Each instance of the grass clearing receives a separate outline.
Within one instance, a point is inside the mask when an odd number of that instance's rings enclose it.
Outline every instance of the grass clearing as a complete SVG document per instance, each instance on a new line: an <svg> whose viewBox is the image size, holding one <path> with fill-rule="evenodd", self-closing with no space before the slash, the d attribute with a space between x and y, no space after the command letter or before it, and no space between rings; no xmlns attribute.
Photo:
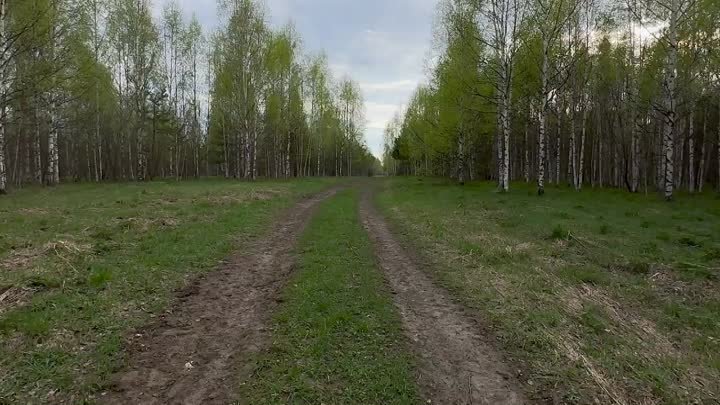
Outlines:
<svg viewBox="0 0 720 405"><path fill-rule="evenodd" d="M275 214L304 195L316 192L328 186L332 180L244 183L220 180L193 182L155 182L143 184L70 185L49 189L27 189L0 199L0 363L0 403L38 404L67 402L72 403L92 402L93 394L104 385L109 374L122 364L122 339L132 328L143 324L167 307L176 290L198 274L208 271L246 239L262 233Z"/></svg>
<svg viewBox="0 0 720 405"><path fill-rule="evenodd" d="M438 279L474 308L484 314L506 352L526 367L521 372L528 391L536 398L563 404L716 404L720 395L720 279L720 200L713 194L679 196L675 202L667 204L654 195L634 195L618 190L588 190L578 193L564 187L551 187L543 198L536 197L532 185L514 184L511 193L497 193L492 183L475 183L461 187L444 180L421 178L385 179L378 203L399 232L436 266Z"/></svg>
<svg viewBox="0 0 720 405"><path fill-rule="evenodd" d="M282 306L276 318L271 350L259 358L254 375L241 387L248 404L418 404L419 399L411 370L411 358L405 351L399 319L374 258L369 240L359 221L357 209L357 192L345 191L323 204L301 239L299 250L299 269L287 288Z"/></svg>

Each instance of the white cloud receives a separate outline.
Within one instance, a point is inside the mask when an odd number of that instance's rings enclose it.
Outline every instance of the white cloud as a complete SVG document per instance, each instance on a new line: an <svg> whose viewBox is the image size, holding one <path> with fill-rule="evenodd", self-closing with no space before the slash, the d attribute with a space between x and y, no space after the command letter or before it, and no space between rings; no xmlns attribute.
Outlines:
<svg viewBox="0 0 720 405"><path fill-rule="evenodd" d="M376 92L401 91L412 91L418 86L419 82L418 80L395 80L397 81L381 82L369 82L361 83L360 86L363 91L367 93Z"/></svg>
<svg viewBox="0 0 720 405"><path fill-rule="evenodd" d="M384 104L372 102L366 102L365 104L367 123L366 127L373 129L380 129L384 130L388 123L398 111L402 110L402 105L392 104Z"/></svg>

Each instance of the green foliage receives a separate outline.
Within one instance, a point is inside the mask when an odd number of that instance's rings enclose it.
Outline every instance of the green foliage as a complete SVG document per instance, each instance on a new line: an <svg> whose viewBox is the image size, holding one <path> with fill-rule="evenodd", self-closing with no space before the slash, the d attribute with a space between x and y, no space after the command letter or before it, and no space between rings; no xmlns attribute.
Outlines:
<svg viewBox="0 0 720 405"><path fill-rule="evenodd" d="M551 239L560 240L565 240L569 238L569 231L566 230L562 225L558 224L552 229L552 231L551 236L550 234Z"/></svg>
<svg viewBox="0 0 720 405"><path fill-rule="evenodd" d="M121 343L130 330L145 324L168 308L175 292L189 279L210 271L241 242L260 234L278 212L303 196L327 187L329 181L266 182L252 184L213 180L194 182L152 182L144 184L68 185L53 189L28 188L0 199L0 226L3 236L14 241L9 249L0 252L0 291L10 291L0 313L0 356L3 366L13 370L11 378L0 378L0 403L47 404L49 392L56 392L52 402L86 402L107 384L110 373L121 364Z"/></svg>

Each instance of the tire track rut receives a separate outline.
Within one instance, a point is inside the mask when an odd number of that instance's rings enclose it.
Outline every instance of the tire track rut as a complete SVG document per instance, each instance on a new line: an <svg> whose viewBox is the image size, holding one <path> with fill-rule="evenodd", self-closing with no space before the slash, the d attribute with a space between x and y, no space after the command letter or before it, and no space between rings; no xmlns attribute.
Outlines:
<svg viewBox="0 0 720 405"><path fill-rule="evenodd" d="M332 189L301 201L285 213L271 228L270 233L254 242L233 256L217 270L200 278L179 294L177 300L170 310L156 322L139 331L129 348L128 367L113 377L112 389L100 398L99 403L113 405L127 404L140 405L171 404L193 405L198 404L226 404L232 402L239 381L251 374L253 365L246 361L270 344L269 322L284 287L294 267L293 249L319 203L335 194L337 190Z"/></svg>
<svg viewBox="0 0 720 405"><path fill-rule="evenodd" d="M431 279L416 265L393 236L382 216L377 212L372 203L372 192L368 189L363 192L360 208L361 220L373 243L378 261L393 292L393 300L401 315L403 326L418 364L418 380L422 394L429 403L443 405L514 405L529 404L519 384L503 361L501 355L484 339L480 326L475 320L465 314L464 308L452 300L444 289L435 285Z"/></svg>

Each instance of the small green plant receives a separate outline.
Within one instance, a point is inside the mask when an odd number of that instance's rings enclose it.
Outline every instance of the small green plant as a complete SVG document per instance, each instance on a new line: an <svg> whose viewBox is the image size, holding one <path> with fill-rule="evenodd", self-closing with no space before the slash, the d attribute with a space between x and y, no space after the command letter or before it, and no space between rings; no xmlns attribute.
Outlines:
<svg viewBox="0 0 720 405"><path fill-rule="evenodd" d="M112 270L104 268L99 269L93 269L90 274L88 278L88 284L93 287L98 288L104 287L108 282L112 280Z"/></svg>
<svg viewBox="0 0 720 405"><path fill-rule="evenodd" d="M606 235L610 233L610 229L609 225L605 224L603 224L600 228L600 234L602 235Z"/></svg>
<svg viewBox="0 0 720 405"><path fill-rule="evenodd" d="M562 226L562 225L557 224L553 229L551 235L551 239L558 240L567 240L569 237L569 231L565 230Z"/></svg>
<svg viewBox="0 0 720 405"><path fill-rule="evenodd" d="M591 306L582 313L581 317L581 321L583 325L584 325L597 334L601 334L605 332L608 328L608 324L606 318L601 309L595 306Z"/></svg>

